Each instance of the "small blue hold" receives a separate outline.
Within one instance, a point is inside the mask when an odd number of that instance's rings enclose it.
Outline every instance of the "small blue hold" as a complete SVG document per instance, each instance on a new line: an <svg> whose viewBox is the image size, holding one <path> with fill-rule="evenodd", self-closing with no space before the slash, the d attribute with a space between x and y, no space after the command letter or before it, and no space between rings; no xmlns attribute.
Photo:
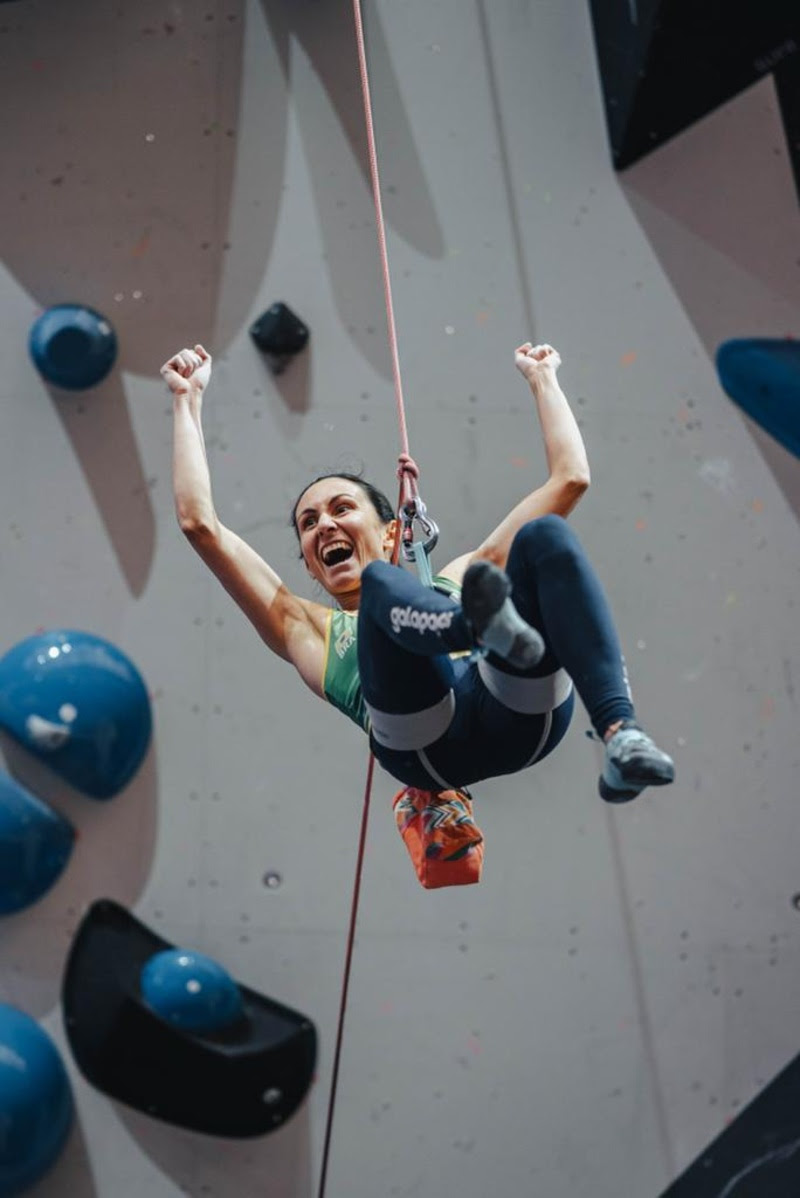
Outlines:
<svg viewBox="0 0 800 1198"><path fill-rule="evenodd" d="M787 338L744 338L725 341L717 348L716 363L720 384L728 395L749 417L793 454L800 457L800 342Z"/></svg>
<svg viewBox="0 0 800 1198"><path fill-rule="evenodd" d="M72 1125L74 1106L69 1080L60 1056L53 1042L33 1018L12 1006L0 1004L0 1198L11 1198L29 1189L50 1169L60 1155Z"/></svg>
<svg viewBox="0 0 800 1198"><path fill-rule="evenodd" d="M117 338L109 322L99 313L89 307L73 304L61 304L50 307L36 320L30 331L29 348L33 361L44 378L52 384L68 390L84 390L96 385L106 377L112 368L117 355Z"/></svg>
<svg viewBox="0 0 800 1198"><path fill-rule="evenodd" d="M46 893L61 875L70 857L74 840L74 830L67 820L6 775L0 772L0 915L6 915L30 906Z"/></svg>
<svg viewBox="0 0 800 1198"><path fill-rule="evenodd" d="M224 1029L237 1021L243 1014L243 1003L240 990L227 971L214 960L201 954L176 948L157 953L148 960L141 971L141 993L146 1004L158 1015L172 1025L193 1033L210 1033Z"/></svg>
<svg viewBox="0 0 800 1198"><path fill-rule="evenodd" d="M92 798L107 799L119 792L132 778L145 758L152 732L152 716L145 683L133 663L113 644L91 634L74 630L56 630L23 640L0 659L0 726L68 783Z"/></svg>

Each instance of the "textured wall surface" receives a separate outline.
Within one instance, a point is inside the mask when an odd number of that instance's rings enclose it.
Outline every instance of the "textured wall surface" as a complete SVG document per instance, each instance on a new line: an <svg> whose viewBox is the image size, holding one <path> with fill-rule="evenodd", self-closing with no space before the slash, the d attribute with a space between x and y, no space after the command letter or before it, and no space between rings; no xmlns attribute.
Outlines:
<svg viewBox="0 0 800 1198"><path fill-rule="evenodd" d="M328 1198L423 1195L654 1198L798 1051L798 766L800 464L752 427L721 393L712 355L724 337L799 334L800 220L771 80L766 79L619 177L611 170L587 5L581 0L369 0L365 18L404 389L424 498L444 531L437 564L475 545L546 470L532 401L513 364L513 346L527 337L559 347L562 379L586 438L594 483L573 518L613 602L640 717L677 761L677 784L614 811L595 792L599 758L581 708L560 750L531 772L476 787L476 814L487 839L481 886L433 894L420 889L391 820L392 779L376 776L328 1180ZM0 997L36 1015L65 1051L80 1117L64 1156L36 1198L312 1197L319 1173L366 763L366 744L355 728L319 703L265 647L180 535L172 511L170 405L157 368L178 347L202 340L216 357L204 415L218 511L293 587L313 597L287 523L292 500L319 469L361 467L391 491L398 439L350 3L345 0L20 1L1 8L0 283L1 650L44 627L80 627L116 642L142 669L154 701L155 743L141 773L113 803L99 807L41 775L36 784L81 830L69 872L39 905L0 922ZM318 1078L305 1107L286 1128L259 1142L222 1142L173 1130L97 1095L71 1065L58 1011L61 968L80 913L101 895L120 900L168 940L217 956L239 979L310 1015L322 1036ZM69 398L49 392L27 358L26 333L41 308L63 300L90 303L113 321L122 345L118 370L98 389ZM276 380L246 335L249 323L277 298L291 305L312 328L309 352Z"/></svg>

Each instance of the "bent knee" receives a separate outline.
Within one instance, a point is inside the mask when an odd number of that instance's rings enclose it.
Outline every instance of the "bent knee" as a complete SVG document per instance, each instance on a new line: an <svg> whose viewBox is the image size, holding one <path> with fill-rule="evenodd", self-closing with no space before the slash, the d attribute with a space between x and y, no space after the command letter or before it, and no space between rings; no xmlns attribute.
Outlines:
<svg viewBox="0 0 800 1198"><path fill-rule="evenodd" d="M518 532L515 541L520 540L522 544L537 548L548 547L546 548L573 547L578 543L576 535L565 518L557 514L550 513L527 522Z"/></svg>
<svg viewBox="0 0 800 1198"><path fill-rule="evenodd" d="M374 590L388 585L391 581L395 572L398 568L383 560L375 560L370 562L363 568L360 579L361 583L362 593L366 590Z"/></svg>

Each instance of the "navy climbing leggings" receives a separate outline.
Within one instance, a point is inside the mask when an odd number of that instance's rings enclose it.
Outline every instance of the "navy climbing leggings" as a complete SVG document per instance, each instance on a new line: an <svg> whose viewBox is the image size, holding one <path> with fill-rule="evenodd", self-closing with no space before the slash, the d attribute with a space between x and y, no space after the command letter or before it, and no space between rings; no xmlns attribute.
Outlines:
<svg viewBox="0 0 800 1198"><path fill-rule="evenodd" d="M374 561L363 572L358 624L358 661L363 694L371 715L371 746L382 767L403 783L425 789L465 786L489 777L516 772L546 756L565 735L574 705L573 682L600 737L612 722L634 714L619 642L604 592L574 532L560 516L548 515L527 523L514 538L506 565L514 603L522 618L541 632L547 651L534 670L520 673L490 653L485 660L470 661L471 633L457 601L422 584L404 568Z"/></svg>

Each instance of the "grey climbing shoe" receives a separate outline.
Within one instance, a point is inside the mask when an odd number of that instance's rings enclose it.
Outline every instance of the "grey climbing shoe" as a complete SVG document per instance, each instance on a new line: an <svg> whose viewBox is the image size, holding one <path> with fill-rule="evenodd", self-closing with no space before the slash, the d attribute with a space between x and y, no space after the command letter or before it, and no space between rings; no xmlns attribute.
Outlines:
<svg viewBox="0 0 800 1198"><path fill-rule="evenodd" d="M675 775L674 763L633 720L626 720L605 744L605 761L598 788L602 798L611 803L623 803L633 800L646 786L658 786L672 783Z"/></svg>
<svg viewBox="0 0 800 1198"><path fill-rule="evenodd" d="M533 668L544 656L545 646L540 633L524 621L516 610L510 597L511 583L504 571L487 561L478 561L469 566L464 575L461 598L462 609L474 635L477 645L496 654L516 669L525 670Z"/></svg>

